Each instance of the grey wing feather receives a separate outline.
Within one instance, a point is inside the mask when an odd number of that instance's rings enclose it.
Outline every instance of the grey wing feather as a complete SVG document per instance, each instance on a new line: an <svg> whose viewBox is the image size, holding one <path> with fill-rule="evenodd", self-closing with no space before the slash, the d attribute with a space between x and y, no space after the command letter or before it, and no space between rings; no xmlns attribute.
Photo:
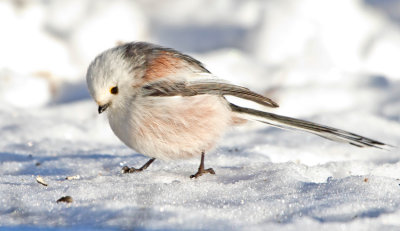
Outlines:
<svg viewBox="0 0 400 231"><path fill-rule="evenodd" d="M177 95L186 96L190 96L206 94L215 95L229 95L241 98L248 100L253 101L259 104L270 107L280 107L277 103L270 99L257 93L251 91L247 88L223 82L213 81L206 81L180 82L179 83L164 81L155 82L148 84L143 87L144 92L142 93L146 96L173 96Z"/></svg>

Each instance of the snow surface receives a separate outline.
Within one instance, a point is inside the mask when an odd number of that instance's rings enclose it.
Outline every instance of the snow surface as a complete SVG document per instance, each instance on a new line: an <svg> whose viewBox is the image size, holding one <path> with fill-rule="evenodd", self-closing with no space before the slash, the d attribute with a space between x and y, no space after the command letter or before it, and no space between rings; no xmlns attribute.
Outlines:
<svg viewBox="0 0 400 231"><path fill-rule="evenodd" d="M211 230L400 230L400 134L400 71L397 64L400 59L400 10L398 1L362 0L288 0L248 1L230 0L94 1L0 1L0 135L0 230ZM273 112L317 122L355 132L394 145L390 150L364 149L328 141L312 135L281 130L252 122L230 130L215 151L206 156L206 167L213 167L217 174L203 176L198 179L188 178L198 169L199 159L168 162L157 161L146 171L135 174L120 174L122 166L140 166L149 159L123 145L112 133L104 115L98 116L95 103L90 99L85 82L86 66L96 54L120 42L134 40L151 41L186 52L203 61L213 73L234 83L249 87L276 100L281 107ZM73 203L55 202L63 196L72 196ZM48 186L35 182L40 175Z"/></svg>

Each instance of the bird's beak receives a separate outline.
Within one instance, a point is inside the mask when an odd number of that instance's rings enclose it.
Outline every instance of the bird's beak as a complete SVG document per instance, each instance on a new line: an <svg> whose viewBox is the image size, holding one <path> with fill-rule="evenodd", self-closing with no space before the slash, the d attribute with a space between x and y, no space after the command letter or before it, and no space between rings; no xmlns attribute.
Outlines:
<svg viewBox="0 0 400 231"><path fill-rule="evenodd" d="M110 103L106 103L108 104L100 105L98 108L98 112L99 114L105 111L110 105Z"/></svg>

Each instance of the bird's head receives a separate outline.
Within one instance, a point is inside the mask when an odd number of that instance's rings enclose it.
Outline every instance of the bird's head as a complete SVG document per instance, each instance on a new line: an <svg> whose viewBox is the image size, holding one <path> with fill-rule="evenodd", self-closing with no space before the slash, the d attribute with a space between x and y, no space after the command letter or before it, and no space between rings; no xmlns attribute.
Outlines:
<svg viewBox="0 0 400 231"><path fill-rule="evenodd" d="M86 77L88 89L93 98L98 105L98 112L101 113L108 109L114 109L123 107L126 105L125 101L135 96L135 82L137 78L136 75L140 74L140 70L133 70L131 61L124 56L124 51L123 47L116 47L102 53L93 60L88 69Z"/></svg>

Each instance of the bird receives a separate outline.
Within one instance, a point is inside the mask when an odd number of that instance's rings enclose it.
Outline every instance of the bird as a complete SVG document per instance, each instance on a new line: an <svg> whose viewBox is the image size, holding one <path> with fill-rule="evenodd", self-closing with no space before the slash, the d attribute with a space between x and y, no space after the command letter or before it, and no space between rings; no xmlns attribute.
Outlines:
<svg viewBox="0 0 400 231"><path fill-rule="evenodd" d="M215 174L213 168L204 168L205 154L214 148L227 130L231 127L249 120L257 121L279 128L299 130L317 135L330 140L347 143L359 147L367 147L380 148L385 147L385 143L350 132L324 125L272 113L265 110L260 110L239 106L227 100L226 96L232 96L254 102L268 108L277 108L279 105L271 99L247 88L230 83L215 76L207 69L203 63L192 57L177 50L146 42L129 42L106 50L97 56L90 64L87 70L86 79L90 94L98 106L98 114L106 112L109 124L115 135L128 147L150 158L144 165L139 168L124 166L121 171L125 173L141 172L149 167L156 159L171 160L200 157L200 164L197 172L189 177L197 178L205 174Z"/></svg>

